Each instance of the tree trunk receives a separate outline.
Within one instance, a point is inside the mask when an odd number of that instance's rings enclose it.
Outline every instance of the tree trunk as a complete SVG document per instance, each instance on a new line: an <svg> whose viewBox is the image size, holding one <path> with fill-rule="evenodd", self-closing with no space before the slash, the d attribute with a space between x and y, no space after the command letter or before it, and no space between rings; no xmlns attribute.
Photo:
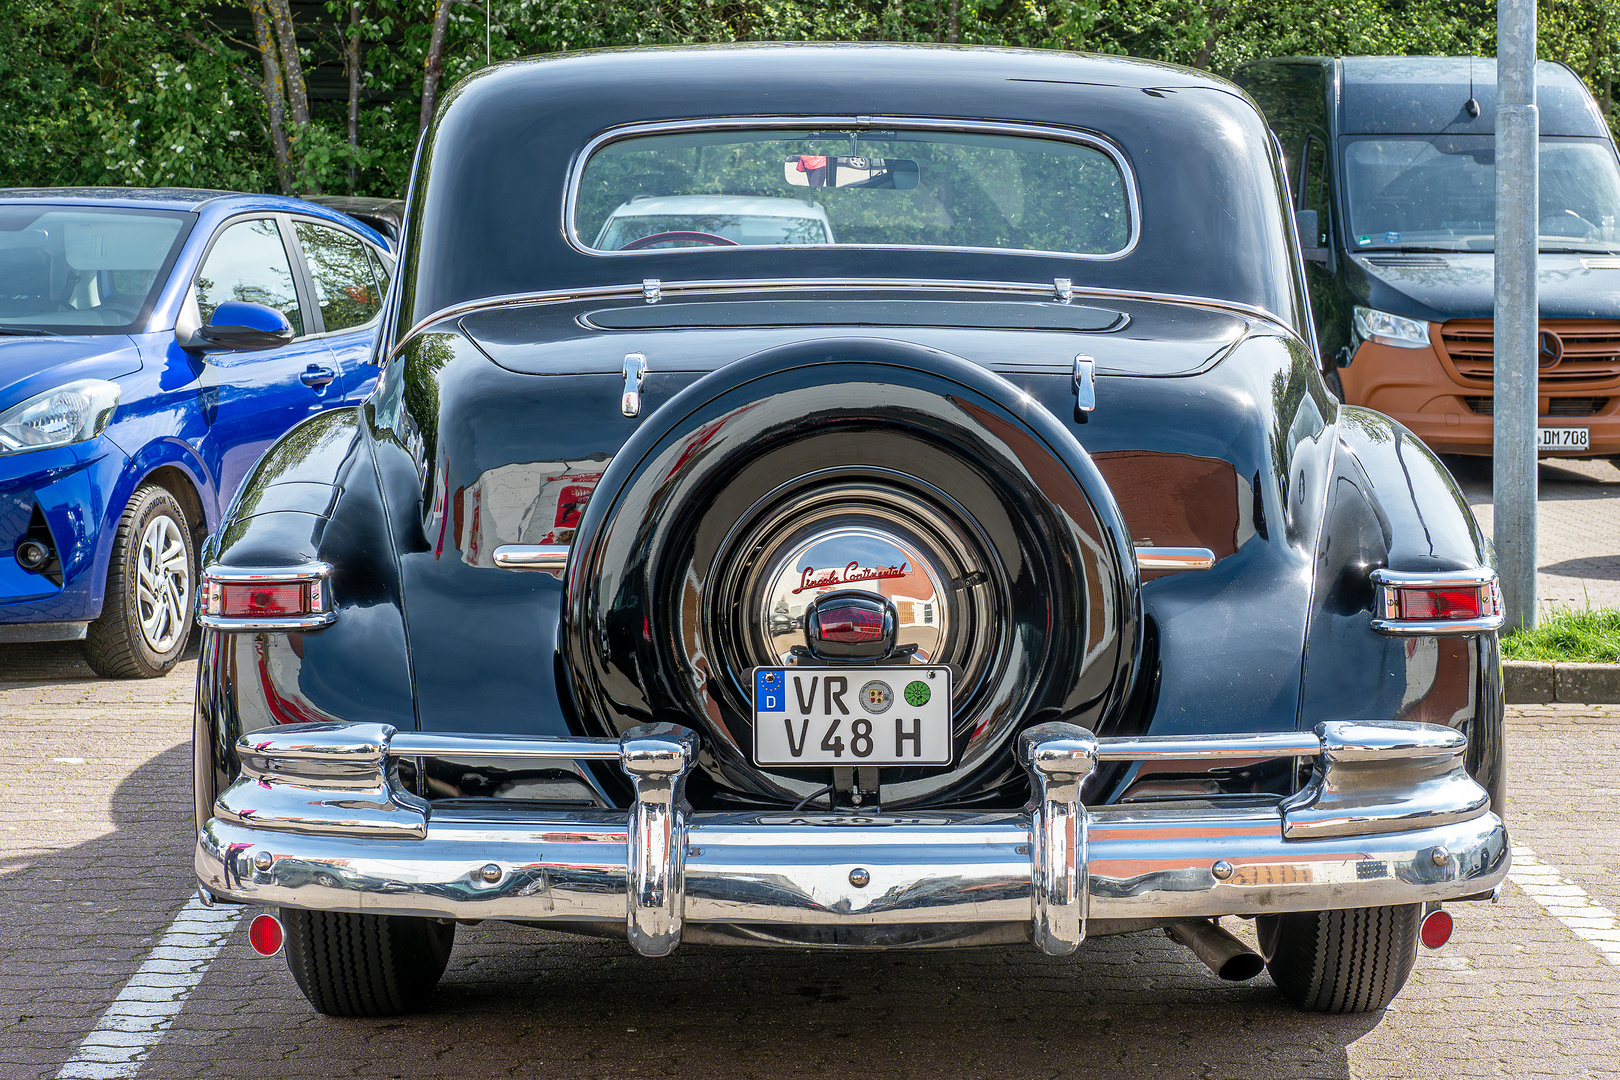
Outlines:
<svg viewBox="0 0 1620 1080"><path fill-rule="evenodd" d="M948 10L947 35L946 39L948 43L955 44L959 42L960 32L960 22L961 0L950 0Z"/></svg>
<svg viewBox="0 0 1620 1080"><path fill-rule="evenodd" d="M442 55L446 33L451 0L437 0L435 17L426 58L419 131L425 131L432 118L436 102L436 91L441 73Z"/></svg>
<svg viewBox="0 0 1620 1080"><path fill-rule="evenodd" d="M350 5L349 30L345 53L348 81L348 120L347 139L352 154L358 150L358 120L361 74L361 50L360 45L362 4L355 2ZM354 195L357 182L357 171L355 160L351 157L348 175L349 194Z"/></svg>
<svg viewBox="0 0 1620 1080"><path fill-rule="evenodd" d="M272 146L280 188L283 194L291 194L292 186L289 147L285 131L284 117L285 99L283 77L278 59L265 0L247 0L247 6L252 17L256 43L262 58L264 74L263 90L268 112Z"/></svg>
<svg viewBox="0 0 1620 1080"><path fill-rule="evenodd" d="M292 20L288 0L266 0L279 43L292 129L289 138L289 148L295 163L302 160L302 142L310 123L306 82L302 70L295 29ZM312 181L304 181L300 194L319 194L319 185Z"/></svg>
<svg viewBox="0 0 1620 1080"><path fill-rule="evenodd" d="M308 124L310 120L306 83L302 70L295 30L292 20L288 0L267 0L279 42L283 69L285 73L292 122L300 127Z"/></svg>

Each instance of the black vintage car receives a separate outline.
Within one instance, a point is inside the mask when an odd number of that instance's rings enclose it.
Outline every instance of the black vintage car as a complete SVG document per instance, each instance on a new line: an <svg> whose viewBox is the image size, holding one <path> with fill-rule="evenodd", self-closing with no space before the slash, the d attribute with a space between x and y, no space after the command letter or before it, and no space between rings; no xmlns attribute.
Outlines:
<svg viewBox="0 0 1620 1080"><path fill-rule="evenodd" d="M1507 873L1497 588L1469 509L1432 453L1386 416L1337 404L1321 384L1288 197L1266 124L1239 90L1202 73L1118 59L949 47L765 46L582 53L497 66L467 79L441 108L420 152L372 398L298 427L263 458L207 551L196 739L197 870L205 901L264 905L253 939L268 954L283 942L296 981L321 1012L376 1015L420 1007L443 972L457 922L490 919L623 938L651 958L687 943L840 948L1005 945L1069 954L1088 936L1164 927L1227 977L1254 977L1262 963L1218 919L1253 918L1275 984L1302 1009L1380 1009L1449 926L1442 902L1489 897Z"/></svg>

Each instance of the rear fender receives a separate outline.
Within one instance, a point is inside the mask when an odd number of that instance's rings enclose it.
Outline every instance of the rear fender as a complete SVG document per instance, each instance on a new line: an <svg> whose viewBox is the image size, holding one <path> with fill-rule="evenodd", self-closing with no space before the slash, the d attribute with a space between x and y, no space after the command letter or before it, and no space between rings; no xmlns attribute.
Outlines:
<svg viewBox="0 0 1620 1080"><path fill-rule="evenodd" d="M1393 719L1443 724L1463 732L1469 740L1467 760L1470 773L1491 795L1495 812L1503 814L1503 704L1500 656L1496 634L1395 637L1373 631L1374 569L1427 573L1487 566L1485 540L1467 504L1445 467L1423 443L1396 421L1367 409L1341 406L1327 497L1325 527L1317 549L1299 724L1306 731L1321 721L1345 719Z"/></svg>
<svg viewBox="0 0 1620 1080"><path fill-rule="evenodd" d="M332 565L329 583L337 616L333 624L310 632L203 632L199 661L195 741L198 824L210 817L214 794L239 773L234 743L243 734L278 724L337 719L386 723L405 730L416 727L397 565L384 511L369 441L353 408L325 412L294 428L268 451L238 493L219 532L204 549L203 564L236 568L287 567L319 561Z"/></svg>

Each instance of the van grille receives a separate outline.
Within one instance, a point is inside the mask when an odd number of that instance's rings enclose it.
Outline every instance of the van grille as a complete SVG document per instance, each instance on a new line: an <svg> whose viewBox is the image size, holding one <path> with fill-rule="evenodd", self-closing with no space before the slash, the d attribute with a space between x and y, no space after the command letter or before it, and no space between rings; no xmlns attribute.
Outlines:
<svg viewBox="0 0 1620 1080"><path fill-rule="evenodd" d="M1541 384L1620 378L1620 321L1580 320L1549 320L1541 323L1541 329L1556 334L1562 344L1562 355L1555 364L1541 366L1539 376ZM1441 327L1440 344L1445 356L1461 377L1489 381L1493 371L1493 331L1491 319L1450 320Z"/></svg>
<svg viewBox="0 0 1620 1080"><path fill-rule="evenodd" d="M1549 404L1544 416L1553 417L1585 417L1597 414L1608 405L1610 399L1606 397L1567 397L1550 399ZM1493 397L1471 396L1464 399L1473 413L1483 415L1493 415Z"/></svg>

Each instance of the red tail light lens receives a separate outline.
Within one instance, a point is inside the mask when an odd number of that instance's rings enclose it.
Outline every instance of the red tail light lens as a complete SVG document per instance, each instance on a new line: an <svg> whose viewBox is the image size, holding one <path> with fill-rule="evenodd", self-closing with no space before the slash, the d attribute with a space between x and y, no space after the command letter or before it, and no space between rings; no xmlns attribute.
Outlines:
<svg viewBox="0 0 1620 1080"><path fill-rule="evenodd" d="M1466 587L1425 588L1402 587L1398 593L1398 618L1405 620L1441 620L1474 619L1495 613L1490 600L1488 586L1470 586Z"/></svg>
<svg viewBox="0 0 1620 1080"><path fill-rule="evenodd" d="M309 583L299 582L267 583L238 583L224 582L219 585L220 594L218 614L228 617L277 617L307 615L315 609L310 604Z"/></svg>

